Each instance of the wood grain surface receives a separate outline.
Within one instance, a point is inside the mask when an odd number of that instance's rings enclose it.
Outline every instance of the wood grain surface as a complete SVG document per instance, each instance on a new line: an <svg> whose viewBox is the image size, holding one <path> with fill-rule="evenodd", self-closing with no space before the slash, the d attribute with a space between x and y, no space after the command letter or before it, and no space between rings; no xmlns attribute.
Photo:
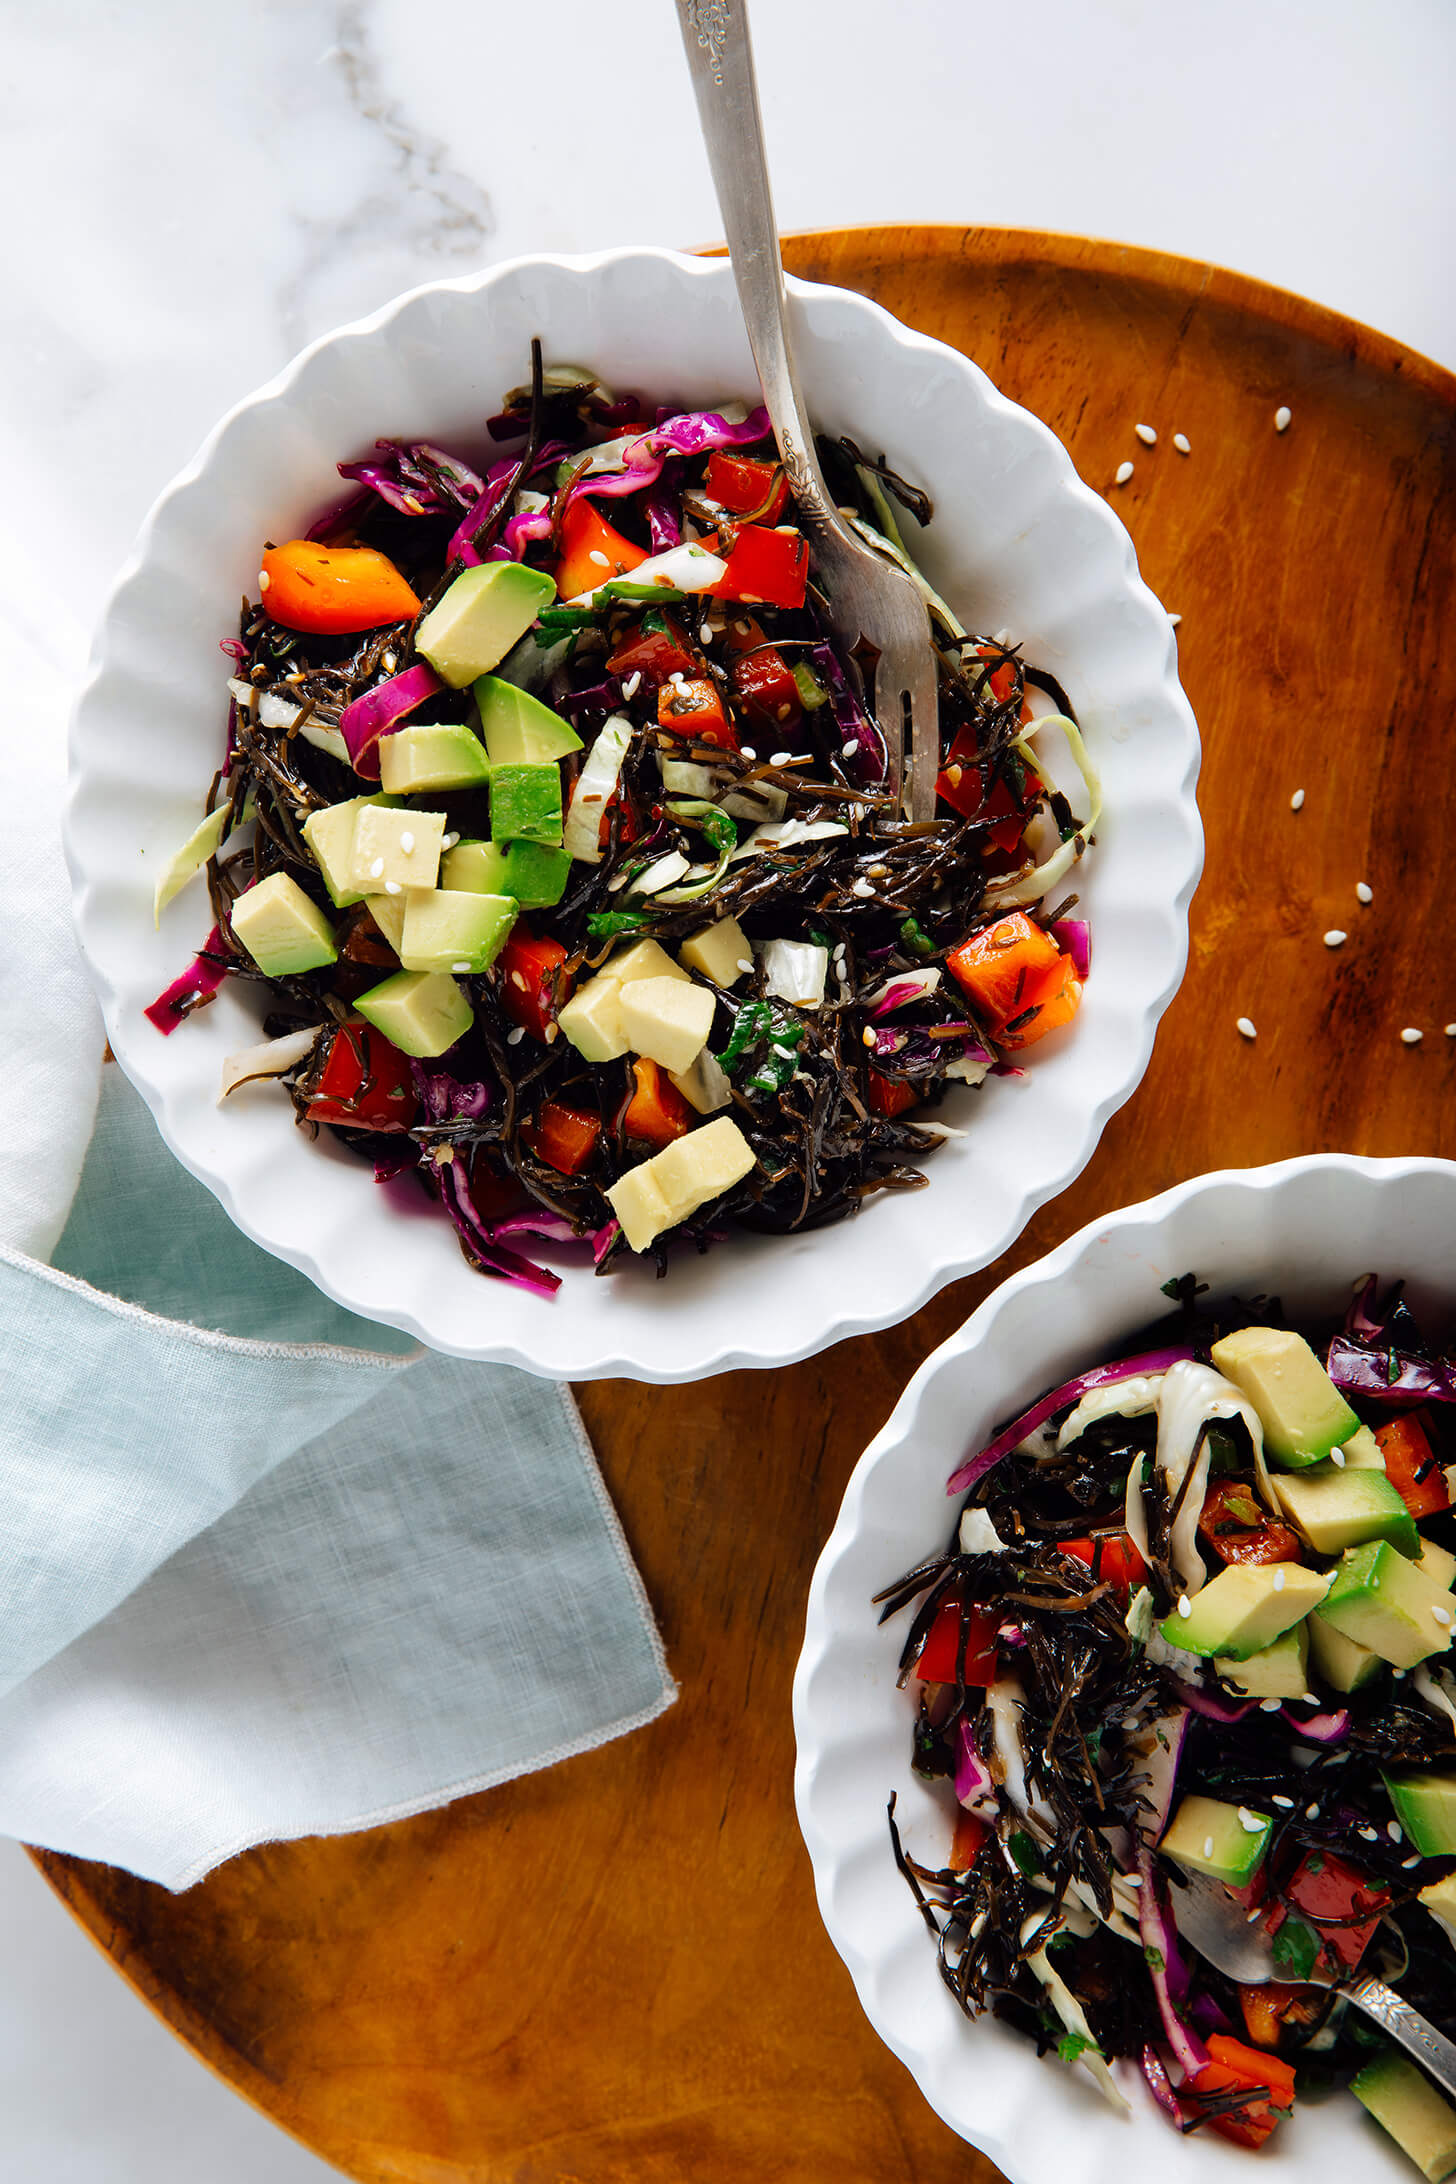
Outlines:
<svg viewBox="0 0 1456 2184"><path fill-rule="evenodd" d="M809 1576L852 1466L915 1367L1002 1277L1098 1214L1202 1171L1328 1148L1376 1154L1456 1151L1456 957L1452 932L1453 464L1456 380L1392 342L1265 286L1172 257L1041 234L923 228L806 235L785 246L791 271L856 288L975 358L1008 394L1045 418L1130 527L1147 581L1177 613L1183 677L1203 733L1207 871L1193 908L1190 964L1140 1091L1110 1125L1091 1165L995 1268L949 1289L907 1324L786 1370L669 1389L600 1382L581 1391L587 1422L662 1625L682 1700L649 1729L536 1777L366 1835L245 1854L180 1898L99 1865L43 1855L42 1870L127 1978L205 2060L306 2144L369 2184L680 2184L683 2178L849 2184L987 2184L994 2171L945 2130L870 2031L820 1926L791 1801L790 1687ZM1158 427L1154 450L1133 438L1138 419Z"/></svg>

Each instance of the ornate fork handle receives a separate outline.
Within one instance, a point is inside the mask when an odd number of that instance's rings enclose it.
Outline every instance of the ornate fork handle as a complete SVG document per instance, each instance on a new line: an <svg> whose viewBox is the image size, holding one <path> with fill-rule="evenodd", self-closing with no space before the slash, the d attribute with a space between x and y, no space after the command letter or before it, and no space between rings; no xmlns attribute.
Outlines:
<svg viewBox="0 0 1456 2184"><path fill-rule="evenodd" d="M1415 2057L1448 2094L1456 2095L1456 2046L1390 1988L1374 1978L1366 1978L1345 1990L1348 2000L1376 2022Z"/></svg>

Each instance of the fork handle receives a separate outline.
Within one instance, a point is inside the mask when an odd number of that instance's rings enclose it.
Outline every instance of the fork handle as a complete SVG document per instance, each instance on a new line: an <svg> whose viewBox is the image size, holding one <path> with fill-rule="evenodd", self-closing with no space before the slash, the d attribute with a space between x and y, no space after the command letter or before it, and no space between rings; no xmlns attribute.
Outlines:
<svg viewBox="0 0 1456 2184"><path fill-rule="evenodd" d="M744 0L677 0L678 16L741 307L753 355L784 468L813 532L840 529L817 458L795 369L786 309L787 303Z"/></svg>
<svg viewBox="0 0 1456 2184"><path fill-rule="evenodd" d="M1407 2049L1448 2094L1456 2096L1456 2046L1389 1987L1375 1978L1367 1978L1344 1990L1347 2000L1382 2027L1395 2040Z"/></svg>

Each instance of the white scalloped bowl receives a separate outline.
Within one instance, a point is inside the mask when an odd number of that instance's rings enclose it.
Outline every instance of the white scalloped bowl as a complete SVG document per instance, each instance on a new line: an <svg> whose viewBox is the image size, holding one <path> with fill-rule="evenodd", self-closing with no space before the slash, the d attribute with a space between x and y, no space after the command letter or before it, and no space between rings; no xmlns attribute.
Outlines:
<svg viewBox="0 0 1456 2184"><path fill-rule="evenodd" d="M1083 1168L1107 1119L1136 1087L1186 959L1188 905L1201 867L1196 726L1179 686L1168 616L1139 578L1129 537L1043 424L1002 398L973 364L844 290L791 284L805 386L818 424L878 448L934 494L938 514L923 543L926 568L973 627L1008 630L1069 689L1106 784L1107 815L1077 883L1094 929L1094 967L1078 1024L1038 1047L1031 1073L957 1098L948 1119L975 1127L934 1155L928 1190L878 1199L854 1222L782 1240L739 1236L657 1281L639 1264L599 1281L566 1251L540 1250L566 1277L553 1302L472 1273L443 1218L409 1219L339 1147L310 1143L266 1090L215 1104L222 1058L256 1038L257 1005L237 983L167 1039L142 1014L189 957L209 923L198 887L183 892L153 933L151 899L157 866L191 831L222 749L225 664L217 646L256 575L259 542L299 530L340 491L334 465L387 435L479 448L485 418L524 373L531 335L541 333L550 358L589 362L606 381L686 404L757 394L728 264L644 249L588 257L524 259L413 292L315 344L227 416L153 510L107 609L73 727L67 842L79 932L117 1059L146 1098L169 1145L249 1235L357 1313L404 1328L438 1349L564 1378L620 1375L670 1383L737 1366L775 1366L905 1317L945 1282L995 1259L1037 1208Z"/></svg>
<svg viewBox="0 0 1456 2184"><path fill-rule="evenodd" d="M1180 2142L1129 2064L1117 2066L1133 2114L1118 2117L1081 2072L1037 2056L1029 2043L990 2017L969 2023L941 1983L930 1939L891 1855L885 1809L892 1790L907 1849L930 1865L943 1863L950 1826L943 1785L931 1787L909 1769L912 1707L895 1680L907 1617L878 1628L871 1595L946 1543L953 1509L945 1479L1004 1420L1168 1310L1159 1285L1191 1269L1218 1294L1278 1294L1292 1313L1343 1310L1352 1278L1369 1269L1407 1278L1412 1304L1449 1328L1456 1319L1456 1163L1317 1154L1258 1169L1208 1174L1088 1226L1048 1256L1010 1278L920 1367L883 1430L858 1462L812 1582L792 1702L797 1743L796 1802L824 1922L871 2022L942 2118L1020 2184L1231 2184L1254 2173L1247 2153L1207 2134ZM1414 2172L1391 2143L1342 2098L1302 2105L1259 2158L1258 2169L1300 2179L1360 2174L1364 2184L1403 2184Z"/></svg>

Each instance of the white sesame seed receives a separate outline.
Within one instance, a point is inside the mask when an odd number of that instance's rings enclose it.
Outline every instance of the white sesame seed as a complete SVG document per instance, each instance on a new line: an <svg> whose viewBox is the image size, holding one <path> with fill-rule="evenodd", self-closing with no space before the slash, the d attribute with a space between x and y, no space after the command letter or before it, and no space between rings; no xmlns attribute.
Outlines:
<svg viewBox="0 0 1456 2184"><path fill-rule="evenodd" d="M269 574L265 571L260 571L259 578L260 591L266 591L269 587L271 581Z"/></svg>
<svg viewBox="0 0 1456 2184"><path fill-rule="evenodd" d="M393 674L396 670L397 662L396 656L393 651L387 651L382 658L382 664L387 673Z"/></svg>
<svg viewBox="0 0 1456 2184"><path fill-rule="evenodd" d="M448 851L457 845L460 838L458 832L450 832L443 835L441 845L442 851Z"/></svg>
<svg viewBox="0 0 1456 2184"><path fill-rule="evenodd" d="M1338 1468L1344 1468L1346 1464L1346 1455L1344 1449L1336 1447L1331 1449L1330 1454L1331 1460Z"/></svg>
<svg viewBox="0 0 1456 2184"><path fill-rule="evenodd" d="M1325 931L1323 937L1324 945L1331 950L1344 944L1348 934L1342 929L1335 928Z"/></svg>
<svg viewBox="0 0 1456 2184"><path fill-rule="evenodd" d="M869 898L874 892L872 884L867 878L861 876L852 883L851 892L857 897L862 899Z"/></svg>
<svg viewBox="0 0 1456 2184"><path fill-rule="evenodd" d="M471 969L471 964L467 961L460 961L452 964L452 972L457 975L469 973Z"/></svg>
<svg viewBox="0 0 1456 2184"><path fill-rule="evenodd" d="M1422 1041L1423 1033L1419 1028L1411 1027L1404 1027L1399 1034L1402 1043L1411 1046L1418 1044Z"/></svg>
<svg viewBox="0 0 1456 2184"><path fill-rule="evenodd" d="M873 1028L866 1026L862 1034L862 1040L865 1047L873 1048L876 1043L876 1035Z"/></svg>
<svg viewBox="0 0 1456 2184"><path fill-rule="evenodd" d="M1392 1673L1394 1680L1405 1680L1408 1672L1403 1668L1393 1668ZM1374 1580L1377 1590L1379 1580Z"/></svg>
<svg viewBox="0 0 1456 2184"><path fill-rule="evenodd" d="M1290 809L1295 812L1301 811L1305 801L1305 790L1301 787L1292 794L1290 802Z"/></svg>
<svg viewBox="0 0 1456 2184"><path fill-rule="evenodd" d="M876 864L867 868L868 876L876 880L881 880L889 876L889 868L882 864Z"/></svg>
<svg viewBox="0 0 1456 2184"><path fill-rule="evenodd" d="M1277 1592L1285 1589L1287 1574L1286 1569L1282 1566L1276 1570L1273 1580L1273 1590Z"/></svg>
<svg viewBox="0 0 1456 2184"><path fill-rule="evenodd" d="M752 634L752 627L749 621L740 619L733 622L732 627L735 634L741 636L748 636Z"/></svg>
<svg viewBox="0 0 1456 2184"><path fill-rule="evenodd" d="M1212 1835L1205 1837L1203 1848L1203 1854L1206 1859L1212 1859L1214 1847Z"/></svg>
<svg viewBox="0 0 1456 2184"><path fill-rule="evenodd" d="M1292 413L1289 407L1281 405L1275 414L1274 425L1276 432L1281 433L1287 430L1292 420Z"/></svg>
<svg viewBox="0 0 1456 2184"><path fill-rule="evenodd" d="M683 671L679 669L672 672L668 679L671 686L676 689L680 689L684 687L687 679Z"/></svg>
<svg viewBox="0 0 1456 2184"><path fill-rule="evenodd" d="M1358 883L1355 890L1358 900L1364 905L1369 905L1373 900L1373 890L1363 881Z"/></svg>
<svg viewBox="0 0 1456 2184"><path fill-rule="evenodd" d="M776 711L776 719L781 723L790 718L793 708L786 702L778 707Z"/></svg>
<svg viewBox="0 0 1456 2184"><path fill-rule="evenodd" d="M1120 486L1129 481L1134 474L1134 463L1130 460L1126 460L1119 465L1115 475L1115 483Z"/></svg>
<svg viewBox="0 0 1456 2184"><path fill-rule="evenodd" d="M1253 1021L1242 1015L1236 1022L1236 1030L1246 1039L1251 1041L1257 1038L1257 1031Z"/></svg>
<svg viewBox="0 0 1456 2184"><path fill-rule="evenodd" d="M407 856L413 852L415 845L415 837L412 831L406 830L401 833L400 840L400 846L403 853Z"/></svg>
<svg viewBox="0 0 1456 2184"><path fill-rule="evenodd" d="M1261 1834L1267 1825L1267 1816L1257 1814L1240 1805L1238 1809L1238 1816L1242 1829L1251 1834Z"/></svg>
<svg viewBox="0 0 1456 2184"><path fill-rule="evenodd" d="M736 967L740 973L748 973L752 971L753 966L752 960L747 958L737 959Z"/></svg>
<svg viewBox="0 0 1456 2184"><path fill-rule="evenodd" d="M1171 627L1178 627L1181 623L1182 617L1180 613L1169 613L1168 620Z"/></svg>
<svg viewBox="0 0 1456 2184"><path fill-rule="evenodd" d="M528 983L525 975L516 969L510 972L510 983L523 992L528 990Z"/></svg>
<svg viewBox="0 0 1456 2184"><path fill-rule="evenodd" d="M548 1046L556 1041L559 1036L560 1028L556 1022L547 1023L544 1033L544 1041Z"/></svg>
<svg viewBox="0 0 1456 2184"><path fill-rule="evenodd" d="M1417 1854L1409 1857L1402 1861L1402 1870L1411 1870L1419 1866L1422 1862L1421 1856Z"/></svg>
<svg viewBox="0 0 1456 2184"><path fill-rule="evenodd" d="M840 755L844 758L850 758L856 754L858 747L857 743L849 741L842 744ZM955 769L958 779L960 769Z"/></svg>
<svg viewBox="0 0 1456 2184"><path fill-rule="evenodd" d="M1440 1624L1444 1626L1450 1626L1452 1619L1451 1612L1438 1605L1432 1605L1431 1610L1432 1617Z"/></svg>
<svg viewBox="0 0 1456 2184"><path fill-rule="evenodd" d="M1156 445L1157 437L1156 429L1146 423L1137 423L1134 428L1136 435L1142 443L1148 446Z"/></svg>
<svg viewBox="0 0 1456 2184"><path fill-rule="evenodd" d="M1378 1832L1374 1827L1367 1824L1363 1824L1355 1830L1362 1840L1373 1842L1378 1841L1379 1837Z"/></svg>
<svg viewBox="0 0 1456 2184"><path fill-rule="evenodd" d="M1285 1809L1293 1809L1294 1800L1286 1795L1275 1793L1271 1799L1273 1803Z"/></svg>
<svg viewBox="0 0 1456 2184"><path fill-rule="evenodd" d="M771 754L769 764L775 767L781 767L788 763L792 754L786 750L780 750Z"/></svg>
<svg viewBox="0 0 1456 2184"><path fill-rule="evenodd" d="M606 554L598 549L589 550L588 557L589 561L595 565L605 568L610 568L610 559Z"/></svg>
<svg viewBox="0 0 1456 2184"><path fill-rule="evenodd" d="M1447 1037L1456 1038L1456 1022L1452 1022L1444 1025L1444 1032Z"/></svg>
<svg viewBox="0 0 1456 2184"><path fill-rule="evenodd" d="M1280 1711L1282 1703L1278 1698L1269 1698L1260 1701L1260 1710L1268 1712Z"/></svg>
<svg viewBox="0 0 1456 2184"><path fill-rule="evenodd" d="M524 1035L524 1027L516 1027L506 1034L506 1043L513 1046L519 1043Z"/></svg>
<svg viewBox="0 0 1456 2184"><path fill-rule="evenodd" d="M783 1059L790 1060L795 1058L793 1047L776 1042L772 1042L771 1051Z"/></svg>
<svg viewBox="0 0 1456 2184"><path fill-rule="evenodd" d="M401 892L401 884L392 880L387 880L384 884L384 890L387 895L396 896Z"/></svg>
<svg viewBox="0 0 1456 2184"><path fill-rule="evenodd" d="M1190 453L1190 444L1186 436L1181 431L1173 435L1173 445L1178 452L1186 456Z"/></svg>
<svg viewBox="0 0 1456 2184"><path fill-rule="evenodd" d="M1190 1618L1192 1613L1191 1602L1186 1594L1179 1597L1177 1605L1177 1610L1179 1617L1185 1619Z"/></svg>
<svg viewBox="0 0 1456 2184"><path fill-rule="evenodd" d="M621 687L624 700L629 700L636 694L642 679L640 671L634 670Z"/></svg>
<svg viewBox="0 0 1456 2184"><path fill-rule="evenodd" d="M705 647L711 644L714 634L710 623L704 620L699 627L699 641Z"/></svg>
<svg viewBox="0 0 1456 2184"><path fill-rule="evenodd" d="M1317 1818L1319 1814L1319 1806L1317 1802L1309 1805L1306 1809L1305 1817L1312 1819Z"/></svg>
<svg viewBox="0 0 1456 2184"><path fill-rule="evenodd" d="M741 747L740 755L745 759L749 761L756 761L757 756L756 749L746 745Z"/></svg>
<svg viewBox="0 0 1456 2184"><path fill-rule="evenodd" d="M382 877L385 868L384 859L380 856L372 862L370 868L370 875L373 879Z"/></svg>
<svg viewBox="0 0 1456 2184"><path fill-rule="evenodd" d="M1246 1913L1246 1923L1252 1925L1266 1915L1266 1906L1261 1903Z"/></svg>
<svg viewBox="0 0 1456 2184"><path fill-rule="evenodd" d="M1393 1841L1398 1843L1404 1840L1402 1827L1398 1821L1392 1820L1387 1823L1386 1831L1389 1838Z"/></svg>

